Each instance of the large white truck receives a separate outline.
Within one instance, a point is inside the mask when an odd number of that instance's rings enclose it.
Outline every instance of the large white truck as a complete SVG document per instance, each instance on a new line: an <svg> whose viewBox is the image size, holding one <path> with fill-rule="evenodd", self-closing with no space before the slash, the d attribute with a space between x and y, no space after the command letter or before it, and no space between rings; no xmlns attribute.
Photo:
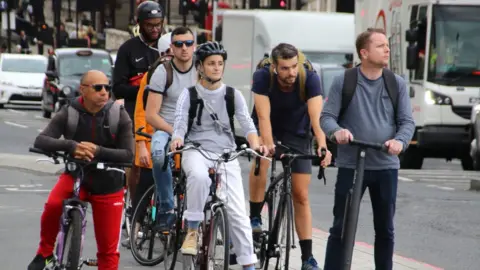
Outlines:
<svg viewBox="0 0 480 270"><path fill-rule="evenodd" d="M303 52L312 63L342 65L352 61L352 55L355 51L354 40L354 15L350 14L318 12L275 10L262 10L222 10L223 20L222 43L228 52L228 56L224 78L225 83L240 90L244 96L251 112L253 105L253 98L251 90L252 76L256 69L256 66L266 53L270 54L272 49L280 43L288 43L294 45ZM238 123L236 123L236 134L241 135Z"/></svg>
<svg viewBox="0 0 480 270"><path fill-rule="evenodd" d="M415 135L402 159L402 168L421 169L424 158L429 157L450 159L459 158L464 169L471 170L473 166L469 151L470 143L472 139L472 126L470 120L472 106L479 100L480 92L480 36L477 31L480 27L480 0L357 0L355 8L355 31L357 35L369 27L381 28L385 30L390 42L391 54L389 68L407 80L414 119L416 123ZM358 63L358 56L355 55L354 62Z"/></svg>

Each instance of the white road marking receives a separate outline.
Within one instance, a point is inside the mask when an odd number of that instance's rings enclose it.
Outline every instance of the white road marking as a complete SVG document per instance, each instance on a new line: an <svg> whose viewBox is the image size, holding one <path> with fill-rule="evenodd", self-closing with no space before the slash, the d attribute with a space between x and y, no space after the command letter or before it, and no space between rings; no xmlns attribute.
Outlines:
<svg viewBox="0 0 480 270"><path fill-rule="evenodd" d="M28 128L28 126L23 125L7 121L4 121L5 124L21 128Z"/></svg>
<svg viewBox="0 0 480 270"><path fill-rule="evenodd" d="M406 177L398 176L398 179L405 182L414 182L414 180Z"/></svg>
<svg viewBox="0 0 480 270"><path fill-rule="evenodd" d="M40 134L43 130L41 129L37 129L37 130Z"/></svg>
<svg viewBox="0 0 480 270"><path fill-rule="evenodd" d="M39 115L35 115L34 118L37 119L44 119L43 116Z"/></svg>
<svg viewBox="0 0 480 270"><path fill-rule="evenodd" d="M435 185L427 185L427 187L430 187L439 189L449 191L455 190L454 188L441 186Z"/></svg>
<svg viewBox="0 0 480 270"><path fill-rule="evenodd" d="M40 189L31 190L15 188L4 188L8 191L25 192L50 192L50 190Z"/></svg>
<svg viewBox="0 0 480 270"><path fill-rule="evenodd" d="M18 114L22 115L26 115L28 113L25 112L12 109L7 109L7 111Z"/></svg>

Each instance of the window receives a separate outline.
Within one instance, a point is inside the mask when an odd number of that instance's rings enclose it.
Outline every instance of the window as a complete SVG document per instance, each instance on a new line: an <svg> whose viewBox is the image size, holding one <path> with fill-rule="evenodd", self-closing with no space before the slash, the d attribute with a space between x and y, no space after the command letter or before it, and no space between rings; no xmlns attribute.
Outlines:
<svg viewBox="0 0 480 270"><path fill-rule="evenodd" d="M477 30L480 29L480 18L478 15L480 11L480 7L476 6L464 6L434 5L433 9L430 51L428 70L428 80L440 84L462 86L480 86L480 37Z"/></svg>
<svg viewBox="0 0 480 270"><path fill-rule="evenodd" d="M11 58L3 58L1 65L1 70L4 72L10 72L33 73L45 73L47 68L47 59L43 59Z"/></svg>
<svg viewBox="0 0 480 270"><path fill-rule="evenodd" d="M411 11L410 22L411 29L417 28L418 34L417 44L419 51L419 60L418 65L414 72L414 80L424 80L425 60L426 46L427 28L427 16L428 6L424 5L416 5L411 7Z"/></svg>
<svg viewBox="0 0 480 270"><path fill-rule="evenodd" d="M67 55L59 57L59 72L60 76L82 76L86 72L90 70L98 70L104 72L107 76L111 77L112 69L111 59L110 59L109 55L96 55L94 54L90 56L78 56L75 54L71 55Z"/></svg>
<svg viewBox="0 0 480 270"><path fill-rule="evenodd" d="M352 63L353 55L354 54L336 53L331 53L311 52L307 51L303 52L308 60L313 63L324 64L333 64L342 66L345 65Z"/></svg>

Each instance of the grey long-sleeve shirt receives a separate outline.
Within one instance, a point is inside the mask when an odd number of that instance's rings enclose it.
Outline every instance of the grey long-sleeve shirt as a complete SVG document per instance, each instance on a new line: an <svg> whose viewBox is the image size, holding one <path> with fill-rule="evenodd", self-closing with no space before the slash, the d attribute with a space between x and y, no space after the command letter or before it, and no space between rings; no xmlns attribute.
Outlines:
<svg viewBox="0 0 480 270"><path fill-rule="evenodd" d="M321 127L328 137L332 136L336 131L342 128L348 129L351 132L355 139L377 143L383 143L391 139L399 140L403 145L404 151L408 146L409 142L413 136L415 125L412 115L410 100L405 81L400 76L396 75L399 93L398 94L398 100L397 119L395 117L393 105L387 91L382 77L376 80L370 80L363 75L358 68L358 74L357 87L354 95L342 118L339 121L338 117L342 101L342 92L344 75L337 76L332 84L330 92L321 116ZM370 170L395 169L399 169L400 165L398 156L394 156L374 150L368 150L366 157L366 165L365 169ZM336 161L337 167L344 168L355 168L357 155L358 147L347 145L338 145L337 157Z"/></svg>
<svg viewBox="0 0 480 270"><path fill-rule="evenodd" d="M224 149L234 150L236 147L234 135L230 127L225 98L226 91L226 87L223 83L220 88L213 90L204 89L198 82L196 86L198 93L198 97L203 99L205 104L201 118L201 125L197 125L197 119L195 119L188 135L189 140L200 143L204 149L217 153L223 153ZM190 106L190 95L188 89L184 89L177 102L175 117L174 128L172 139L180 138L183 139L187 131L188 121L188 113ZM251 118L244 98L240 91L235 90L235 116L246 136L252 133L258 133ZM210 112L216 113L218 117L217 124L210 115Z"/></svg>

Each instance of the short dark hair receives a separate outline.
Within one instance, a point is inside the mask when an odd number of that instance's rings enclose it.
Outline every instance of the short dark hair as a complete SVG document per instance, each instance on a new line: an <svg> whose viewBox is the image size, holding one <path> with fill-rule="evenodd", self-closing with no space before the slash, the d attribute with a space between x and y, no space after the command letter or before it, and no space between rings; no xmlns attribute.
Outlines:
<svg viewBox="0 0 480 270"><path fill-rule="evenodd" d="M274 63L276 64L278 63L278 59L290 59L295 57L298 56L298 49L294 46L290 44L284 43L280 43L272 50L271 57Z"/></svg>
<svg viewBox="0 0 480 270"><path fill-rule="evenodd" d="M190 28L183 26L182 26L175 28L171 33L171 40L173 43L174 36L178 35L182 35L190 33L193 37L194 36L193 32Z"/></svg>
<svg viewBox="0 0 480 270"><path fill-rule="evenodd" d="M359 57L360 60L361 58L360 50L364 49L368 46L371 41L371 36L375 33L386 35L386 33L384 29L378 28L367 28L367 30L361 33L357 36L355 44L358 57Z"/></svg>

